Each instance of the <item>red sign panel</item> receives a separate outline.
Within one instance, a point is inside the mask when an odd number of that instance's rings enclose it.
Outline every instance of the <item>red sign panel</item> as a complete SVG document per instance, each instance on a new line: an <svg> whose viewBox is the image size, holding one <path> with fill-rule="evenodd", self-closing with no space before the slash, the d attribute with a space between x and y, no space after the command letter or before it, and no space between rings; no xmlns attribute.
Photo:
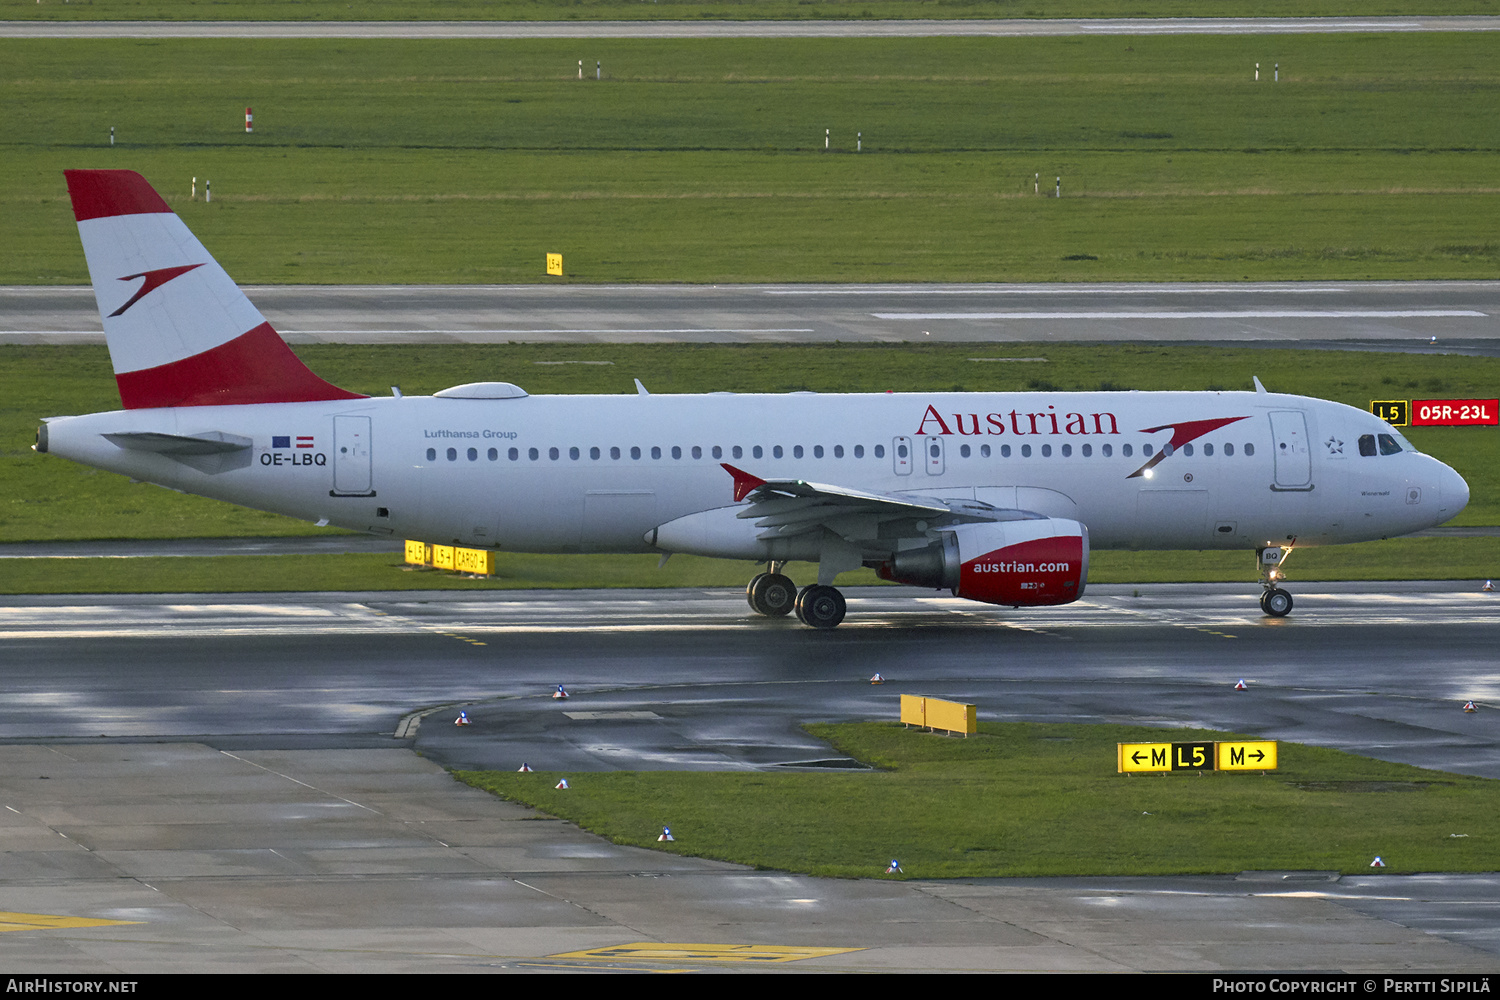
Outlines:
<svg viewBox="0 0 1500 1000"><path fill-rule="evenodd" d="M1410 422L1412 426L1500 426L1500 408L1496 399L1433 399L1429 400L1413 400L1411 405Z"/></svg>

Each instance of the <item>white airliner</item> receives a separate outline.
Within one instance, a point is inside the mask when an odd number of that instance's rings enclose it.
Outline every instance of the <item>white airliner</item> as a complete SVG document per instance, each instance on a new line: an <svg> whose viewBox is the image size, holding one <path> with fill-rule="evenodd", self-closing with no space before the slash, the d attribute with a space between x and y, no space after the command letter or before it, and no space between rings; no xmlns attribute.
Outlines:
<svg viewBox="0 0 1500 1000"><path fill-rule="evenodd" d="M512 551L689 553L767 563L746 589L752 610L830 629L844 619L845 599L832 585L842 572L869 565L883 578L1003 606L1071 603L1085 592L1089 548L1258 550L1264 612L1281 617L1293 607L1276 565L1287 548L1392 537L1443 523L1467 505L1469 487L1451 467L1418 452L1393 428L1372 415L1338 403L1265 391L1257 379L1254 392L1104 392L647 395L531 396L510 382L474 382L420 397L371 398L335 387L309 371L148 183L129 170L67 171L67 180L124 408L115 412L46 419L35 450L194 494L375 534ZM818 582L798 590L781 570L792 559L818 563Z"/></svg>

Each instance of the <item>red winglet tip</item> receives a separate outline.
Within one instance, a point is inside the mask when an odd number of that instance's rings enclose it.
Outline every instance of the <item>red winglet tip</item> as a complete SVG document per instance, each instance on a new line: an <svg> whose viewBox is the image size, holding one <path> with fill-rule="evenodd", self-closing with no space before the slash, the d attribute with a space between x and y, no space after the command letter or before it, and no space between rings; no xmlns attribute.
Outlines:
<svg viewBox="0 0 1500 1000"><path fill-rule="evenodd" d="M743 500L749 493L765 484L765 480L725 463L719 463L733 478L734 484L734 498L736 502Z"/></svg>

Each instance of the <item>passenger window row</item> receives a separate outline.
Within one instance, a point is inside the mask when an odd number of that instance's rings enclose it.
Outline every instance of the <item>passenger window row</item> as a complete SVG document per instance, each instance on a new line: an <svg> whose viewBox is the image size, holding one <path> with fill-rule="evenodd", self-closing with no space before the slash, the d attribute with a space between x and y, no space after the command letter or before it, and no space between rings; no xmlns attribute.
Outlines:
<svg viewBox="0 0 1500 1000"><path fill-rule="evenodd" d="M663 459L664 449L658 445L647 449L636 446L625 449L617 446L607 449L610 460L620 460L628 455L631 460L641 460L649 450L650 459ZM826 451L824 446L816 445L808 449L801 445L790 447L791 458L801 459L809 455L818 460L830 454L835 458L845 458L845 446L836 445ZM674 446L666 450L672 459L681 460L687 453L695 460L704 458L705 449L700 446L684 447ZM725 448L713 445L707 452L715 461L725 458ZM745 458L746 450L740 445L729 448L729 457L738 460ZM575 446L567 449L567 458L577 461L584 457L583 449ZM753 446L748 450L751 458L761 459L767 455L764 446ZM771 458L785 458L789 451L778 444L770 449ZM532 461L541 460L542 450L534 447L525 450L525 457ZM596 446L586 450L591 461L604 458L604 450ZM562 448L552 447L546 450L546 458L555 461L562 458ZM511 446L505 456L511 461L520 461L522 450ZM865 445L855 445L848 451L855 458L865 458ZM464 454L469 461L479 461L480 450L470 446ZM461 455L458 448L448 447L445 456L448 461L457 461ZM876 458L885 458L885 446L876 444L869 451ZM489 461L499 461L500 451L492 447L487 449L485 456ZM438 449L429 447L426 452L427 461L438 461Z"/></svg>
<svg viewBox="0 0 1500 1000"><path fill-rule="evenodd" d="M1019 457L1071 457L1075 454L1074 444L1066 443L1056 447L1050 443L1040 445L1035 452L1030 442L1019 446ZM794 445L789 449L791 459L803 459L810 453L815 460L830 455L837 460L846 457L845 445L835 445L831 447ZM626 449L616 446L606 450L610 460L640 460L647 454L654 460L663 459L664 449L658 445L646 449L636 446ZM672 459L681 461L687 453L694 460L703 459L705 448L696 445L686 449L678 445L666 450ZM1388 435L1380 434L1381 454L1391 454L1400 449ZM1360 454L1374 454L1375 441L1370 434L1360 438ZM788 449L776 444L770 448L770 457L777 460L787 457ZM587 448L588 459L596 461L603 459L606 453L600 446ZM1085 458L1094 457L1095 445L1086 442L1078 447L1078 454ZM1115 445L1105 442L1097 448L1102 458L1113 458ZM730 459L741 460L746 457L746 449L737 445L728 449ZM468 447L462 454L471 463L480 460L480 448ZM574 462L584 457L584 449L574 446L566 450L567 457ZM847 451L856 460L867 456L865 445L855 445ZM504 454L509 461L521 461L523 450L512 446ZM750 459L766 458L766 448L758 445L748 449ZM973 458L975 448L966 442L957 449L961 458ZM564 455L560 447L549 447L545 453L548 460L557 461ZM994 458L991 444L982 444L976 449L980 458ZM502 455L499 449L490 446L483 454L488 461L498 461ZM533 447L525 450L524 455L530 461L540 461L543 451ZM725 459L725 449L716 445L707 450L715 461ZM450 463L460 460L460 449L447 447L444 456ZM867 453L878 459L886 457L885 445L876 444ZM1120 445L1120 456L1131 459L1135 453L1134 445L1127 443ZM1010 458L1014 454L1011 444L1001 444L997 448L999 457ZM1236 445L1226 442L1220 446L1224 457L1235 456ZM1140 455L1150 457L1156 453L1152 444L1140 445ZM1245 457L1254 457L1254 444L1246 442L1240 448ZM439 461L438 448L428 447L426 457L429 462ZM1215 444L1202 444L1202 455L1212 457L1215 453ZM1194 444L1182 445L1181 453L1188 458L1194 455ZM906 445L896 445L900 458L906 458ZM1171 444L1162 448L1169 457L1175 452ZM1366 451L1367 438L1370 450Z"/></svg>
<svg viewBox="0 0 1500 1000"><path fill-rule="evenodd" d="M1035 453L1031 444L1019 445L1019 457L1028 458L1038 453L1042 457L1053 457L1056 452L1066 459L1074 455L1074 446L1070 443L1061 444L1057 450L1050 443L1041 445ZM1078 453L1085 458L1093 457L1096 451L1091 443L1085 443L1078 447ZM1109 458L1114 456L1114 444L1106 443L1099 446L1100 457ZM1135 449L1132 444L1127 443L1120 446L1120 456L1128 458L1135 456ZM1228 458L1236 454L1236 445L1226 442L1221 445L1222 454ZM1011 444L999 445L999 455L1003 458L1011 458L1013 453ZM1148 457L1155 455L1155 448L1150 443L1140 446L1140 455ZM991 445L985 444L978 447L979 458L988 458L992 456ZM1254 444L1246 442L1241 446L1243 456L1253 457L1255 453ZM1192 457L1195 453L1195 447L1191 442L1182 446L1180 450L1185 457ZM1212 457L1215 453L1215 445L1208 443L1202 445L1203 457ZM971 445L964 444L959 447L959 455L964 458L971 457ZM1170 457L1176 450L1168 443L1162 450Z"/></svg>

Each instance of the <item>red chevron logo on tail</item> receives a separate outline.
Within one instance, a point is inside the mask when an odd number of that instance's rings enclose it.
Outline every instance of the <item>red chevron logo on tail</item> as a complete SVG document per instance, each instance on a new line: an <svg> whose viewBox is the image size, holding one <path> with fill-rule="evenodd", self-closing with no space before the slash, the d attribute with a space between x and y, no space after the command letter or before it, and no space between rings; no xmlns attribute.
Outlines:
<svg viewBox="0 0 1500 1000"><path fill-rule="evenodd" d="M129 281L145 277L143 284L127 302L114 312L110 314L110 318L119 317L145 295L177 277L203 265L195 264L161 268L122 277L117 280Z"/></svg>

